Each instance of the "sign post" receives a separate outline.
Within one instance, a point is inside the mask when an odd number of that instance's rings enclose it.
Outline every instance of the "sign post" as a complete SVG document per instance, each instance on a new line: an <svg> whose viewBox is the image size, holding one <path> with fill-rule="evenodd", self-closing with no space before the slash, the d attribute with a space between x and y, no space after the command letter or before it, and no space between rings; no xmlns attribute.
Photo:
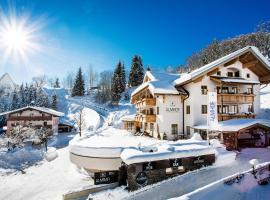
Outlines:
<svg viewBox="0 0 270 200"><path fill-rule="evenodd" d="M207 139L210 145L209 134L209 130L217 130L218 123L217 106L217 93L215 92L208 92L208 103L207 110L208 108L207 117Z"/></svg>

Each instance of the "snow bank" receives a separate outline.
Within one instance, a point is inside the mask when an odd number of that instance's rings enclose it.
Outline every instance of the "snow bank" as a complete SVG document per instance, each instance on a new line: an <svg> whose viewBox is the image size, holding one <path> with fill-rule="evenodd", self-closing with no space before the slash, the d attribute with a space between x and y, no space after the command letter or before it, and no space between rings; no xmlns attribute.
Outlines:
<svg viewBox="0 0 270 200"><path fill-rule="evenodd" d="M156 139L143 136L135 136L127 131L111 127L98 134L93 135L89 137L81 137L77 136L72 140L71 140L69 144L70 152L75 154L84 156L101 157L120 157L121 152L125 148L136 148L140 146L146 146L155 144L161 142Z"/></svg>
<svg viewBox="0 0 270 200"><path fill-rule="evenodd" d="M153 161L169 159L180 158L198 156L210 154L215 154L215 152L213 148L209 146L194 144L178 146L174 146L168 145L165 144L158 147L157 151L153 152L144 152L138 149L125 149L121 154L121 159L127 164L128 164Z"/></svg>
<svg viewBox="0 0 270 200"><path fill-rule="evenodd" d="M191 138L193 140L200 140L201 142L202 139L200 134L198 133L194 133Z"/></svg>
<svg viewBox="0 0 270 200"><path fill-rule="evenodd" d="M58 156L58 152L57 154L56 148L52 147L49 147L45 155L45 159L50 162L51 161L57 158Z"/></svg>

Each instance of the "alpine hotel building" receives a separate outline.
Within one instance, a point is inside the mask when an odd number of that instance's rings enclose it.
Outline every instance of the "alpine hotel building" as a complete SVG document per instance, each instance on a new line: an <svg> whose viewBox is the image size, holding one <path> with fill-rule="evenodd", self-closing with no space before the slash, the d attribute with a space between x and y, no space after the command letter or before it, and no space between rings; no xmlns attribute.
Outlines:
<svg viewBox="0 0 270 200"><path fill-rule="evenodd" d="M260 88L270 82L270 64L266 58L260 53L256 47L248 46L221 58L189 73L177 74L155 73L151 71L146 71L143 83L132 92L131 97L131 103L134 104L137 110L136 114L132 116L127 116L122 119L124 123L125 128L135 133L140 132L156 138L174 140L176 139L189 138L196 132L200 133L203 139L206 139L207 126L208 98L208 92L215 92L217 95L217 113L218 125L215 130L211 130L210 136L217 137L230 149L234 149L246 146L266 146L270 145L270 121L256 118L260 111Z"/></svg>

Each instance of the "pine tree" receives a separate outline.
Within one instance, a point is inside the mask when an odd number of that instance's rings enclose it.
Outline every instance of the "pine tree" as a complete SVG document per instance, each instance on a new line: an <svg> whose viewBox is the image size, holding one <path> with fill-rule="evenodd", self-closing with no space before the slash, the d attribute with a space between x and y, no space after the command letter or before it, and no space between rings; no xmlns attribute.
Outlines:
<svg viewBox="0 0 270 200"><path fill-rule="evenodd" d="M51 108L55 110L57 110L57 96L55 93L53 96L52 94Z"/></svg>
<svg viewBox="0 0 270 200"><path fill-rule="evenodd" d="M121 92L124 92L126 88L126 73L124 64L123 62L121 69L121 73L122 83L121 84L122 88Z"/></svg>
<svg viewBox="0 0 270 200"><path fill-rule="evenodd" d="M29 94L29 88L27 82L24 88L24 96L25 100L24 104L26 104L23 106L29 106L30 105Z"/></svg>
<svg viewBox="0 0 270 200"><path fill-rule="evenodd" d="M144 76L142 60L140 56L135 55L133 59L132 60L131 68L129 76L129 86L133 87L142 84L143 80L143 76Z"/></svg>
<svg viewBox="0 0 270 200"><path fill-rule="evenodd" d="M29 99L29 104L31 105L35 105L35 104L37 97L37 91L36 87L32 86L34 85L32 83L29 88L29 93L28 91L29 96L28 101Z"/></svg>
<svg viewBox="0 0 270 200"><path fill-rule="evenodd" d="M11 106L11 110L14 110L19 108L20 107L19 104L19 100L17 91L15 90L13 93Z"/></svg>
<svg viewBox="0 0 270 200"><path fill-rule="evenodd" d="M19 90L19 95L18 93L19 99L19 106L21 107L25 107L26 106L25 97L25 91L24 86L22 83Z"/></svg>
<svg viewBox="0 0 270 200"><path fill-rule="evenodd" d="M85 85L83 77L81 68L79 68L75 81L74 86L73 84L72 92L71 96L83 96L85 92Z"/></svg>
<svg viewBox="0 0 270 200"><path fill-rule="evenodd" d="M37 99L35 105L41 107L47 107L48 109L49 105L49 102L48 97L44 92L40 86L37 90Z"/></svg>
<svg viewBox="0 0 270 200"><path fill-rule="evenodd" d="M60 88L59 78L56 78L54 86L54 88Z"/></svg>
<svg viewBox="0 0 270 200"><path fill-rule="evenodd" d="M112 78L111 93L111 99L113 104L118 104L119 101L121 97L121 92L123 91L123 87L122 70L122 66L121 62L119 62L116 67Z"/></svg>

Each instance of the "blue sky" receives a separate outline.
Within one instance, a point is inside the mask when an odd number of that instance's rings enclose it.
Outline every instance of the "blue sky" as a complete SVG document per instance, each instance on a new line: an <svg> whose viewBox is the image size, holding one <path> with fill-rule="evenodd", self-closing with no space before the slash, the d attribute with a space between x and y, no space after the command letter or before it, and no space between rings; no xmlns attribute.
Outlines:
<svg viewBox="0 0 270 200"><path fill-rule="evenodd" d="M76 71L79 65L86 69L90 64L97 70L113 69L118 60L123 60L128 68L132 57L136 53L142 56L144 64L154 67L164 68L169 65L176 66L183 63L187 57L205 46L215 38L220 39L226 39L241 34L252 32L258 22L270 20L270 14L269 10L270 2L266 0L248 1L233 1L195 0L191 1L183 0L77 0L70 1L52 0L24 0L12 1L0 0L1 12L7 14L10 7L16 7L17 19L26 14L30 15L29 24L41 18L44 26L36 33L39 37L38 42L42 44L42 52L33 52L28 56L28 63L16 62L11 57L4 63L0 63L0 74L8 71L17 82L30 80L32 76L44 73L51 77L57 76L61 77L70 71Z"/></svg>

